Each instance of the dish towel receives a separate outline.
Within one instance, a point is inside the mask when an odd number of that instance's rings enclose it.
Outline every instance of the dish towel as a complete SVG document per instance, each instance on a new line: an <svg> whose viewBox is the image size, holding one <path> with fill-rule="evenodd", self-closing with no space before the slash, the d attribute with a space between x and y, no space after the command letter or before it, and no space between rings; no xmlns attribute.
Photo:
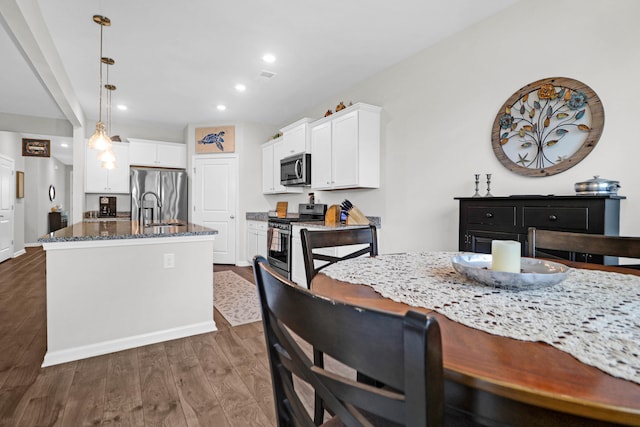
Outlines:
<svg viewBox="0 0 640 427"><path fill-rule="evenodd" d="M282 251L282 244L280 238L280 233L279 229L273 228L275 229L272 229L270 245L270 250L275 252L279 252Z"/></svg>

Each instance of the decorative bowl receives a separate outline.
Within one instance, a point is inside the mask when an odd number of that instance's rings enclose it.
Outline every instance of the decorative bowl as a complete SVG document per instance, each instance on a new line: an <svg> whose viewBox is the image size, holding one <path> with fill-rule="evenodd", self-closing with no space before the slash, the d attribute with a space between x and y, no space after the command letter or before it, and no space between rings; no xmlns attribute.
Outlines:
<svg viewBox="0 0 640 427"><path fill-rule="evenodd" d="M542 288L552 286L564 280L568 276L570 268L562 264L541 259L529 258L521 258L521 273L504 272L491 270L492 258L491 254L466 254L452 257L452 264L455 270L466 277L482 284L499 288L514 290L526 290Z"/></svg>

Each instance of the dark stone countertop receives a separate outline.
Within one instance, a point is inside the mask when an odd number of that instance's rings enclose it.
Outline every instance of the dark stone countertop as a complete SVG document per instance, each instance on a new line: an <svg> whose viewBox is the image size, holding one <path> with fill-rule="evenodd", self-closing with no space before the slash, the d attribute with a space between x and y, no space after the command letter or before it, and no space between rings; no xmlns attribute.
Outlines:
<svg viewBox="0 0 640 427"><path fill-rule="evenodd" d="M268 221L268 212L246 212L245 220L256 221ZM340 224L333 226L325 226L324 224L317 222L308 223L309 226L313 225L317 228L324 228L328 229L333 228L345 228L362 227L362 225L350 225ZM381 228L381 217L373 216L366 216L369 220L372 225L379 229ZM297 222L293 224L295 225L308 224L303 222ZM288 215L298 215L296 214L288 213Z"/></svg>
<svg viewBox="0 0 640 427"><path fill-rule="evenodd" d="M176 221L166 221L175 225L158 227L158 226L140 228L137 221L107 220L96 221L80 222L40 237L38 241L42 243L108 240L149 238L164 237L178 237L208 235L216 235L219 231L191 223Z"/></svg>

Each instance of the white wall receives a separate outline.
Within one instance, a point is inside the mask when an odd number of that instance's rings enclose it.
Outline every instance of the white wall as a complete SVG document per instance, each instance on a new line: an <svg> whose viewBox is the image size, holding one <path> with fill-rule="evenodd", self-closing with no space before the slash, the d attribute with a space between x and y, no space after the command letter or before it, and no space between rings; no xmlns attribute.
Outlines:
<svg viewBox="0 0 640 427"><path fill-rule="evenodd" d="M66 210L70 201L70 195L68 191L70 168L53 158L22 157L22 135L18 133L0 131L0 153L15 160L15 170L24 172L25 187L24 191L25 197L21 199L15 199L14 218L14 252L18 253L24 250L25 245L36 244L38 238L48 232L48 214L53 206L60 205ZM53 184L56 189L56 198L52 203L48 197L48 186Z"/></svg>
<svg viewBox="0 0 640 427"><path fill-rule="evenodd" d="M238 192L236 231L236 262L242 263L246 258L246 227L245 212L250 211L266 211L270 206L261 192L261 153L260 144L266 141L274 126L245 122L232 123L226 122L214 122L210 123L189 124L185 130L184 138L187 144L187 155L190 193L191 195L192 175L192 159L195 154L195 128L235 125L235 152L238 162L238 180L237 184ZM190 207L190 221L192 209ZM193 205L192 199L189 206Z"/></svg>
<svg viewBox="0 0 640 427"><path fill-rule="evenodd" d="M602 1L598 0L525 0L414 56L305 112L292 117L290 123L301 117L321 117L341 101L365 102L382 106L382 182L379 190L316 192L321 201L331 204L348 198L366 214L382 216L381 253L414 250L457 250L458 206L454 196L471 196L474 191L474 173L493 173L492 193L497 196L516 194L573 194L573 184L598 174L602 177L622 181L620 194L628 197L621 204L621 235L640 235L640 223L636 220L640 205L639 173L640 144L636 141L637 101L640 97L640 42L640 27L635 23L640 12L640 2L633 0ZM556 76L575 78L590 86L599 95L605 110L605 126L600 142L586 159L568 171L547 178L533 178L516 175L502 166L493 154L490 137L492 124L498 110L510 95L521 87L538 79ZM273 197L278 200L303 201L303 196Z"/></svg>
<svg viewBox="0 0 640 427"><path fill-rule="evenodd" d="M68 210L68 206L64 203L69 201L68 189L68 180L69 168L54 158L25 157L25 192L24 235L26 244L37 244L37 239L48 232L48 214L54 206L60 206L62 210ZM55 187L56 194L54 200L50 201L48 192L50 184Z"/></svg>
<svg viewBox="0 0 640 427"><path fill-rule="evenodd" d="M24 157L21 154L21 137L18 133L0 131L0 154L13 159L16 171L25 171ZM25 198L15 198L14 209L14 254L18 254L24 250L25 242L25 237L24 233L25 227L24 219L25 209Z"/></svg>

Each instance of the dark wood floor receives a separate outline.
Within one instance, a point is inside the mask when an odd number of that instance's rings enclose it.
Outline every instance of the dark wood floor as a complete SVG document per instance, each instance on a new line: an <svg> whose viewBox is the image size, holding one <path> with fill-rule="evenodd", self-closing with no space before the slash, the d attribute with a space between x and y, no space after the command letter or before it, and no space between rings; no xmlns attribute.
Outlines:
<svg viewBox="0 0 640 427"><path fill-rule="evenodd" d="M72 426L97 425L132 426L276 426L268 365L261 322L233 327L215 310L214 318L219 331L45 368L40 367L46 350L45 253L41 248L28 248L26 254L0 264L0 426ZM216 271L231 269L253 282L251 269L216 265Z"/></svg>

